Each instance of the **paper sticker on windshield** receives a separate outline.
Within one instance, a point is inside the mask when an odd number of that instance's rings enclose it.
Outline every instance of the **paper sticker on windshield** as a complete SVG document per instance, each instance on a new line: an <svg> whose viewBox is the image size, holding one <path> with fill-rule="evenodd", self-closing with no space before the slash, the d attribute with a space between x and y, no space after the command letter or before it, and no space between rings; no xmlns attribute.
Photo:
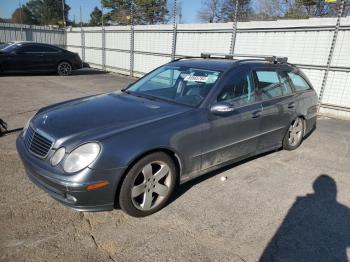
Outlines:
<svg viewBox="0 0 350 262"><path fill-rule="evenodd" d="M201 76L187 75L184 79L184 81L195 82L202 82L206 83L208 79L208 77L206 76Z"/></svg>

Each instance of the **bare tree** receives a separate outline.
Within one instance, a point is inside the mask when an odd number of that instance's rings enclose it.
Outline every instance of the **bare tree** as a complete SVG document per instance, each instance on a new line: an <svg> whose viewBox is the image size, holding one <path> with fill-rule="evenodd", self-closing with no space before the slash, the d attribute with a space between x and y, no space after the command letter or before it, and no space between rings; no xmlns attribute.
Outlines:
<svg viewBox="0 0 350 262"><path fill-rule="evenodd" d="M220 19L220 15L222 4L222 0L202 0L202 6L198 13L198 16L201 22L205 22L214 23L218 22Z"/></svg>
<svg viewBox="0 0 350 262"><path fill-rule="evenodd" d="M183 15L182 6L182 2L180 1L178 1L177 6L177 11L178 23L183 23Z"/></svg>
<svg viewBox="0 0 350 262"><path fill-rule="evenodd" d="M257 6L257 13L264 17L272 17L274 18L279 17L283 17L293 3L291 3L295 1L287 0L259 0Z"/></svg>
<svg viewBox="0 0 350 262"><path fill-rule="evenodd" d="M181 0L167 0L167 4L168 14L166 18L166 20L168 23L172 23L173 22L174 8L175 1L176 1L176 22L179 23L184 23L183 16L182 2Z"/></svg>
<svg viewBox="0 0 350 262"><path fill-rule="evenodd" d="M220 11L219 20L221 22L227 22L234 21L234 15L236 11L236 0L223 0ZM251 0L237 0L238 2L238 8L237 17L238 21L247 21L252 17L253 11L251 5Z"/></svg>

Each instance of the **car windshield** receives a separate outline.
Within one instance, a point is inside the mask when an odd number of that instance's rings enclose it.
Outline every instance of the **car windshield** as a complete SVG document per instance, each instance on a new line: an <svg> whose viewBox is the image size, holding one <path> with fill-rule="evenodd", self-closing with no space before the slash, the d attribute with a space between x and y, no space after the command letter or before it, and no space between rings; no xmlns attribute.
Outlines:
<svg viewBox="0 0 350 262"><path fill-rule="evenodd" d="M23 44L19 43L15 43L11 42L5 45L7 46L3 47L2 47L1 51L8 53L12 52L14 50Z"/></svg>
<svg viewBox="0 0 350 262"><path fill-rule="evenodd" d="M0 50L6 47L12 43L0 43Z"/></svg>
<svg viewBox="0 0 350 262"><path fill-rule="evenodd" d="M187 67L181 67L163 66L143 78L131 86L125 91L133 94L152 98L157 98L194 107L199 105L202 102L221 75L220 71L209 70Z"/></svg>

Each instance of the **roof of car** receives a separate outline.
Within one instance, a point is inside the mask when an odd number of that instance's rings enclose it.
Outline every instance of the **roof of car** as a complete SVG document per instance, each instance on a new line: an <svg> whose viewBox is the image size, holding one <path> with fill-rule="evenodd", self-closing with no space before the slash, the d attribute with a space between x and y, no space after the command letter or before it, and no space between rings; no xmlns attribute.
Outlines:
<svg viewBox="0 0 350 262"><path fill-rule="evenodd" d="M172 65L177 66L182 66L198 68L206 69L211 70L225 71L233 66L236 62L236 60L216 59L200 59L194 58L192 59L184 59L171 62Z"/></svg>
<svg viewBox="0 0 350 262"><path fill-rule="evenodd" d="M241 64L241 65L245 64L246 65L248 64L252 66L262 65L270 65L274 63L272 63L262 59L244 59L240 60L234 59L215 59L195 58L184 58L186 59L176 60L170 63L171 65L176 66L182 66L198 68L210 70L226 71L232 68L236 65ZM287 63L282 63L284 64L276 64L281 66L283 65L289 67L293 66Z"/></svg>

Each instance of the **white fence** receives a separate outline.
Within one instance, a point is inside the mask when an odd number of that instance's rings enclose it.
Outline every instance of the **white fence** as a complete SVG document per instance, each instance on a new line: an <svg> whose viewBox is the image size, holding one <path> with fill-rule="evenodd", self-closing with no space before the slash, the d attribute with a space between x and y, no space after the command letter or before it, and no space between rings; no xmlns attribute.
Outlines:
<svg viewBox="0 0 350 262"><path fill-rule="evenodd" d="M53 44L67 47L71 51L78 52L84 61L88 62L91 66L111 71L139 76L171 60L171 57L190 56L199 56L202 52L229 53L231 44L234 39L232 22L223 24L179 24L175 29L172 25L126 26L67 28L66 35L64 30L45 27L22 25L0 24L0 42L6 42L16 40L28 40ZM289 20L246 22L238 23L238 29L236 37L234 53L239 54L246 54L288 56L290 62L295 64L302 68L313 84L317 92L320 91L330 53L336 22L336 18L314 18L305 20ZM339 116L350 117L350 17L342 18L339 33L335 45L328 76L323 95L321 112L335 114Z"/></svg>
<svg viewBox="0 0 350 262"><path fill-rule="evenodd" d="M25 25L18 24L0 23L0 43L6 43L12 41L33 41L43 43L53 44L59 46L65 47L65 31L62 29L53 28L49 26L45 26Z"/></svg>
<svg viewBox="0 0 350 262"><path fill-rule="evenodd" d="M79 53L83 59L94 67L139 76L171 60L172 54L176 57L185 56L199 56L202 52L229 53L234 34L232 22L223 24L179 24L176 29L172 25L131 26L119 26L72 28L67 30L67 49ZM238 29L235 44L234 53L238 54L273 55L289 57L289 62L296 64L304 70L318 93L320 91L330 52L336 22L336 18L315 18L304 20L289 20L246 22L238 23ZM323 97L321 110L326 113L331 113L341 116L350 117L350 17L342 18L340 29L335 46Z"/></svg>

